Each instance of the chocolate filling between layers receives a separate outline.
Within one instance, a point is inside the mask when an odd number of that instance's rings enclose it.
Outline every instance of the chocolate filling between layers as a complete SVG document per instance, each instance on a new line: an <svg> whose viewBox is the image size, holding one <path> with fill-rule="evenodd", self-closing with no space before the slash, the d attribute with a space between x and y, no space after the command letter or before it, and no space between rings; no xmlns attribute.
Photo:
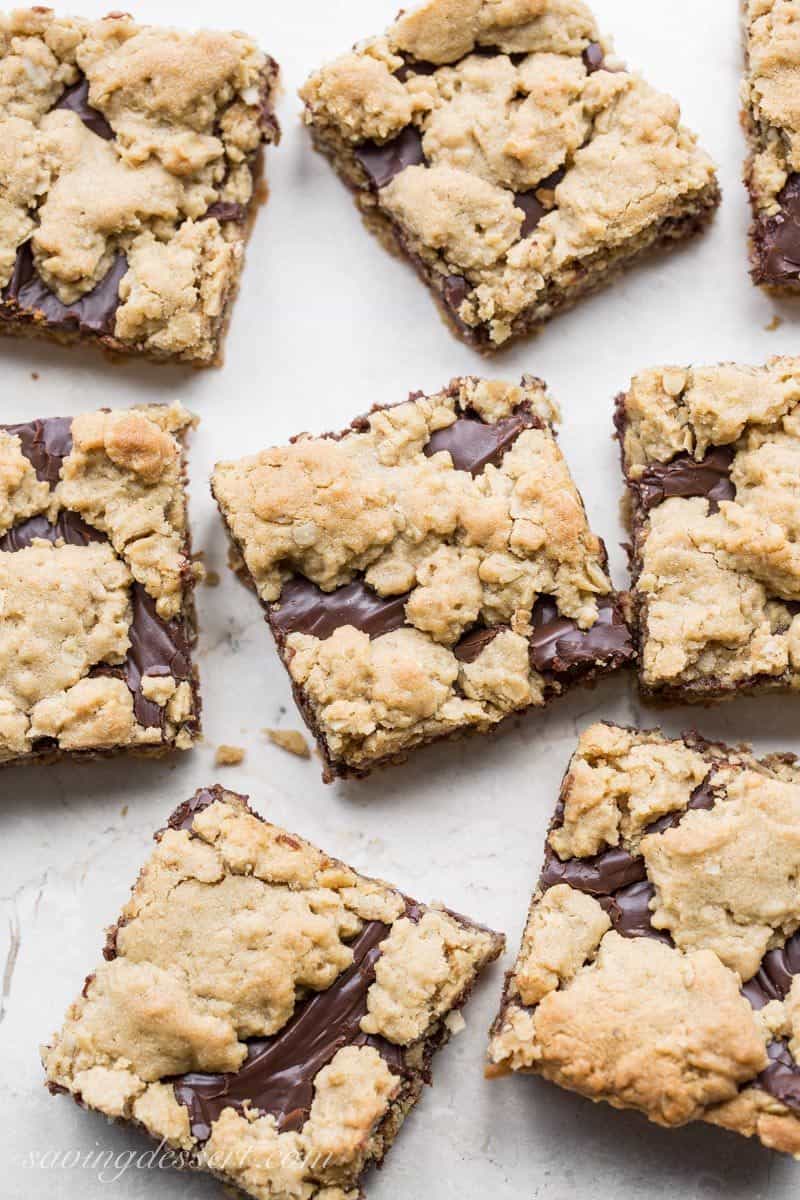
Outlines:
<svg viewBox="0 0 800 1200"><path fill-rule="evenodd" d="M754 255L753 274L756 282L776 287L796 285L800 282L800 174L795 173L790 175L784 187L777 198L781 208L779 213L773 216L757 216L753 229L753 247Z"/></svg>
<svg viewBox="0 0 800 1200"><path fill-rule="evenodd" d="M284 585L279 599L268 608L268 621L283 641L293 632L326 639L343 625L350 625L374 639L408 625L404 609L410 593L382 598L360 578L328 593L306 578L298 575ZM627 664L634 655L632 639L619 604L611 597L598 597L598 617L592 628L582 631L574 620L560 615L555 599L541 595L533 608L529 650L532 666L542 674L564 679L586 668ZM423 449L426 456L449 452L454 468L478 477L490 463L497 467L524 430L541 427L541 420L524 403L506 418L492 424L483 421L472 411L432 434ZM467 631L451 649L459 661L470 664L506 625L490 627L478 626Z"/></svg>
<svg viewBox="0 0 800 1200"><path fill-rule="evenodd" d="M668 932L655 929L652 925L649 904L656 892L647 875L644 858L640 855L633 855L622 846L612 847L594 856L561 860L551 846L548 837L539 885L542 890L563 883L595 897L607 913L615 930L625 937L649 937L672 946L674 942ZM715 769L713 765L705 778L693 791L685 808L667 814L650 823L643 832L643 836L662 833L677 826L688 811L712 809L717 798L713 783ZM557 828L563 820L563 804L560 804L550 832Z"/></svg>
<svg viewBox="0 0 800 1200"><path fill-rule="evenodd" d="M125 662L119 666L100 663L90 669L88 676L110 675L124 680L132 695L134 712L137 722L146 727L164 727L164 710L144 696L141 685L144 676L171 676L179 681L193 682L190 654L190 641L184 617L164 621L156 612L155 602L140 583L133 581L130 592L132 615L129 631L130 646ZM62 463L72 449L71 418L54 417L10 425L0 425L0 430L19 437L23 455L31 462L40 480L48 482L52 490L59 479ZM76 512L61 508L54 524L41 514L20 521L0 537L0 552L11 553L27 549L36 538L54 543L61 541L73 546L86 546L93 542L108 542L107 535L89 525Z"/></svg>
<svg viewBox="0 0 800 1200"><path fill-rule="evenodd" d="M729 475L735 454L732 446L718 446L710 449L701 460L696 460L689 454L679 454L667 463L655 463L648 466L639 480L630 480L630 484L642 509L646 513L671 497L700 497L709 499L711 512L717 511L720 501L735 500L736 488Z"/></svg>
<svg viewBox="0 0 800 1200"><path fill-rule="evenodd" d="M624 937L649 937L674 947L670 933L654 929L651 921L650 902L656 892L647 876L643 857L631 855L624 847L614 847L589 858L559 859L548 840L539 885L543 891L561 882L595 897L607 913L615 930ZM756 1011L773 1000L782 1000L789 993L794 975L800 973L800 935L799 931L788 939L783 947L767 951L757 973L741 987L742 994ZM784 1040L773 1040L766 1048L771 1063L757 1077L743 1086L757 1086L800 1114L800 1069ZM678 825L689 810L711 810L724 791L713 784L717 767L712 765L706 777L693 792L685 809L666 814L646 826L645 835L660 834ZM564 815L561 803L552 828L557 828Z"/></svg>
<svg viewBox="0 0 800 1200"><path fill-rule="evenodd" d="M393 1073L402 1075L406 1071L404 1050L383 1038L364 1035L359 1026L367 1011L367 992L375 978L375 965L380 955L380 944L389 935L390 926L378 921L369 921L352 944L353 962L328 989L312 994L302 1001L287 1024L274 1036L249 1040L247 1058L239 1071L221 1074L189 1073L172 1080L176 1099L189 1110L191 1132L201 1143L209 1138L212 1124L228 1106L242 1112L244 1105L275 1118L279 1132L301 1129L308 1119L314 1096L314 1079L342 1047L370 1045L380 1053Z"/></svg>

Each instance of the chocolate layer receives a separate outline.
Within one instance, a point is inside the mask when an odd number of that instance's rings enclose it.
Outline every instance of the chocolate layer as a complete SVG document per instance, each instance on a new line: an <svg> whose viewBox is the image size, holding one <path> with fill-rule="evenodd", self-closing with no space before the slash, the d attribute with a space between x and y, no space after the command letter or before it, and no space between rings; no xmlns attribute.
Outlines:
<svg viewBox="0 0 800 1200"><path fill-rule="evenodd" d="M767 951L763 958L758 972L742 986L742 991L755 1009L760 1009L772 1000L784 1000L791 988L793 977L800 972L800 931L788 939L784 946Z"/></svg>
<svg viewBox="0 0 800 1200"><path fill-rule="evenodd" d="M0 425L0 430L16 436L20 439L22 452L34 467L38 480L48 482L52 487L59 481L62 462L72 450L71 424L72 418L51 417L43 420L39 419L23 423Z"/></svg>
<svg viewBox="0 0 800 1200"><path fill-rule="evenodd" d="M168 827L175 830L182 830L191 831L194 818L196 814L223 797L224 793L222 788L217 785L212 788L199 790L188 800L182 803L171 815L168 821Z"/></svg>
<svg viewBox="0 0 800 1200"><path fill-rule="evenodd" d="M548 844L543 869L540 879L540 887L544 889L562 883L597 897L611 895L620 889L647 880L644 859L640 856L634 856L622 847L614 847L594 856L561 860Z"/></svg>
<svg viewBox="0 0 800 1200"><path fill-rule="evenodd" d="M458 660L466 664L474 662L488 645L493 641L497 634L508 626L499 625L492 627L479 627L465 634L453 647L453 653Z"/></svg>
<svg viewBox="0 0 800 1200"><path fill-rule="evenodd" d="M588 74L591 74L604 67L604 53L601 45L595 42L591 42L582 53L582 58Z"/></svg>
<svg viewBox="0 0 800 1200"><path fill-rule="evenodd" d="M761 1088L791 1109L800 1113L800 1068L793 1057L786 1042L777 1039L767 1046L767 1052L770 1062L768 1066L758 1077L756 1082Z"/></svg>
<svg viewBox="0 0 800 1200"><path fill-rule="evenodd" d="M594 625L588 630L581 630L575 621L560 615L556 602L552 597L542 596L536 602L532 616L533 631L529 639L530 662L537 671L558 675L572 673L575 669L596 665L621 665L632 660L635 653L632 638L619 605L612 597L598 597L598 617Z"/></svg>
<svg viewBox="0 0 800 1200"><path fill-rule="evenodd" d="M144 727L163 726L164 709L144 697L141 686L143 676L171 676L179 681L191 681L190 641L185 620L181 617L167 621L157 615L154 601L140 583L134 582L131 588L132 619L129 628L130 647L125 663L119 666L99 664L92 669L91 675L112 675L123 679L131 692L136 720ZM72 449L71 418L54 417L13 425L1 425L1 429L19 437L22 451L35 468L38 478L53 485L58 482L63 461ZM54 523L40 514L19 522L0 537L0 552L16 552L30 547L35 538L77 546L108 540L106 534L87 524L78 513L61 508Z"/></svg>
<svg viewBox="0 0 800 1200"><path fill-rule="evenodd" d="M716 769L712 767L705 779L692 792L685 809L680 809L674 812L668 813L649 824L646 829L646 835L659 834L678 826L688 811L699 810L709 810L713 808L717 800L718 796L713 786L713 779Z"/></svg>
<svg viewBox="0 0 800 1200"><path fill-rule="evenodd" d="M518 192L514 194L514 203L524 214L524 220L520 230L520 237L524 238L529 236L549 210L538 200L535 189L525 192Z"/></svg>
<svg viewBox="0 0 800 1200"><path fill-rule="evenodd" d="M423 164L426 160L423 152L421 135L415 126L409 124L394 139L384 143L369 141L363 143L354 150L355 157L367 175L371 186L378 191L388 184L399 173L410 166Z"/></svg>
<svg viewBox="0 0 800 1200"><path fill-rule="evenodd" d="M54 106L55 109L64 109L74 112L88 129L105 140L112 140L115 136L114 131L102 113L89 104L89 82L84 76L77 83L65 89L61 96Z"/></svg>
<svg viewBox="0 0 800 1200"><path fill-rule="evenodd" d="M382 598L361 580L356 580L327 594L306 578L299 576L284 584L280 598L269 610L269 622L284 638L291 633L303 633L322 639L329 638L340 626L351 625L374 638L405 626L405 605L409 594L394 597Z"/></svg>
<svg viewBox="0 0 800 1200"><path fill-rule="evenodd" d="M119 285L128 268L126 256L119 252L107 273L94 289L69 305L63 304L54 293L47 288L36 271L30 242L25 242L18 250L11 279L1 293L4 306L0 306L0 319L24 316L43 324L54 330L77 331L87 334L108 335L113 333L116 313L120 303Z"/></svg>
<svg viewBox="0 0 800 1200"><path fill-rule="evenodd" d="M522 406L508 417L491 424L484 422L474 415L467 415L458 418L448 427L435 431L423 448L426 457L445 451L449 453L456 469L470 472L473 477L480 475L488 464L499 466L505 453L524 430L535 427L537 423L529 408Z"/></svg>
<svg viewBox="0 0 800 1200"><path fill-rule="evenodd" d="M670 497L702 497L711 500L713 512L721 501L735 499L736 489L730 478L730 471L734 456L733 447L721 446L710 449L701 461L696 460L689 454L680 454L666 464L653 464L645 470L640 480L631 480L631 485L644 511L648 511Z"/></svg>
<svg viewBox="0 0 800 1200"><path fill-rule="evenodd" d="M192 1133L201 1143L209 1137L212 1125L226 1106L242 1111L244 1106L274 1117L280 1132L302 1128L308 1118L314 1094L314 1078L344 1046L369 1044L378 1049L394 1072L404 1070L403 1050L381 1039L362 1034L359 1024L367 1011L367 992L375 977L375 964L380 954L380 943L387 937L390 927L376 920L366 924L353 945L353 963L327 990L313 994L300 1003L290 1021L275 1036L249 1041L247 1060L237 1072L224 1074L189 1073L176 1079L173 1084L177 1100L188 1108Z"/></svg>
<svg viewBox="0 0 800 1200"><path fill-rule="evenodd" d="M796 285L800 279L800 174L789 175L787 182L777 198L781 208L777 215L757 218L753 231L754 275L756 282L773 286Z"/></svg>
<svg viewBox="0 0 800 1200"><path fill-rule="evenodd" d="M246 218L247 214L247 210L245 206L237 202L227 201L217 201L210 206L205 214L205 218L214 218L221 222L232 221L239 223L243 222Z"/></svg>
<svg viewBox="0 0 800 1200"><path fill-rule="evenodd" d="M647 937L673 946L672 939L668 933L655 929L651 922L650 902L656 893L650 881L646 879L628 885L607 896L598 897L600 903L608 915L615 930L623 936L631 938Z"/></svg>

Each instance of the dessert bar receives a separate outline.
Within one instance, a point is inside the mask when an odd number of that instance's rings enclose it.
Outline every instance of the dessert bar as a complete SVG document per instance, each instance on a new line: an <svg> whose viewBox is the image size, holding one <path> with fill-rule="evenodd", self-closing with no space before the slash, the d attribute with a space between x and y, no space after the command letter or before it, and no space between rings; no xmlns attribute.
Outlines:
<svg viewBox="0 0 800 1200"><path fill-rule="evenodd" d="M593 534L552 429L553 407L541 381L526 376L520 386L470 377L457 379L432 396L417 392L399 406L376 408L339 435L297 437L291 444L216 466L211 485L233 542L237 566L261 600L301 710L324 758L326 776L364 775L373 767L402 758L412 747L468 730L486 731L513 712L541 706L575 682L596 677L632 661L634 654L622 601L612 589L603 542Z"/></svg>
<svg viewBox="0 0 800 1200"><path fill-rule="evenodd" d="M742 119L750 147L745 170L745 181L750 195L753 218L750 233L751 272L754 282L777 292L800 291L800 116L796 100L800 77L800 3L796 0L745 0L744 9L746 73L742 89L743 108Z"/></svg>
<svg viewBox="0 0 800 1200"><path fill-rule="evenodd" d="M242 33L187 32L138 25L129 15L117 13L96 21L58 17L38 6L0 18L0 334L42 334L58 341L94 341L112 350L204 364L216 359L242 265L246 225L255 206L254 185L262 142L276 142L280 133L272 109L278 66Z"/></svg>
<svg viewBox="0 0 800 1200"><path fill-rule="evenodd" d="M598 724L583 732L567 772L547 841L544 865L514 968L507 976L501 1008L491 1033L489 1075L531 1071L597 1101L638 1110L660 1125L677 1126L699 1119L760 1140L766 1146L800 1156L800 894L800 767L792 754L762 759L690 736L670 741L659 733Z"/></svg>
<svg viewBox="0 0 800 1200"><path fill-rule="evenodd" d="M103 962L87 979L60 1032L43 1053L50 1090L68 1092L82 1105L141 1128L173 1149L175 1165L205 1170L255 1200L289 1197L326 1200L362 1196L361 1181L370 1165L381 1162L429 1078L433 1055L464 1024L459 1012L482 969L502 952L505 938L445 909L418 904L387 884L358 874L300 838L260 819L242 797L215 787L199 791L172 815L107 941Z"/></svg>
<svg viewBox="0 0 800 1200"><path fill-rule="evenodd" d="M0 763L134 749L152 754L190 747L199 735L200 705L190 652L195 639L193 596L196 569L191 559L185 488L184 438L195 419L179 404L48 418L0 427Z"/></svg>
<svg viewBox="0 0 800 1200"><path fill-rule="evenodd" d="M720 195L713 164L681 122L679 105L624 67L581 0L526 0L508 5L487 0L432 0L402 13L384 36L370 38L310 77L301 92L313 139L354 193L366 221L388 245L410 260L458 334L485 352L531 331L556 312L604 283L643 251L693 234L710 220Z"/></svg>
<svg viewBox="0 0 800 1200"><path fill-rule="evenodd" d="M617 403L617 425L629 498L634 607L639 647L640 682L643 695L685 701L728 698L746 692L795 689L800 683L800 555L796 544L800 523L800 358L775 358L758 368L730 364L708 367L662 367L639 373Z"/></svg>

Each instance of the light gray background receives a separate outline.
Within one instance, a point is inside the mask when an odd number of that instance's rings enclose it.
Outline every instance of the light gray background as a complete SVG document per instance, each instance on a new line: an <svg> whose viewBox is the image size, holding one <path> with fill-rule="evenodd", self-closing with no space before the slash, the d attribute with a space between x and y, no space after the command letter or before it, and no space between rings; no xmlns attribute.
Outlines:
<svg viewBox="0 0 800 1200"><path fill-rule="evenodd" d="M543 375L563 407L562 443L596 529L609 543L616 582L625 583L616 450L610 439L612 398L640 367L664 362L761 361L773 353L798 351L796 309L773 304L750 287L745 262L746 202L739 178L744 146L738 126L739 44L735 0L595 0L596 11L623 56L682 102L684 116L719 163L725 198L712 230L698 241L645 265L489 365L451 336L410 269L393 259L362 229L351 199L326 164L311 152L298 116L297 88L314 66L390 23L392 0L193 0L142 0L134 15L146 22L236 26L252 32L284 67L283 144L267 154L271 197L255 228L222 369L207 372L108 362L95 353L0 342L0 416L12 420L178 397L201 417L190 460L195 545L223 578L220 588L199 588L200 645L206 745L170 763L127 761L7 770L0 774L1 965L6 962L0 1017L0 1198L64 1200L170 1200L221 1196L219 1186L203 1178L131 1167L113 1182L84 1167L32 1167L36 1155L147 1148L147 1143L44 1090L36 1046L50 1035L100 954L103 927L114 919L149 848L151 835L178 801L215 779L251 795L258 810L370 873L384 876L425 901L436 898L508 933L512 961L560 777L579 730L596 717L685 728L766 748L798 749L796 699L741 701L710 711L641 712L629 681L618 677L490 737L433 748L367 782L324 787L316 760L301 762L265 742L261 727L300 725L256 602L227 571L222 531L206 485L213 462L285 440L300 429L322 432L417 388L432 390L463 372ZM800 1182L800 1167L732 1135L699 1126L670 1133L524 1077L486 1083L481 1076L486 1030L498 1000L503 966L486 976L467 1012L468 1027L438 1059L436 1077L380 1172L369 1179L370 1200L539 1197L554 1200L594 1197L789 1197ZM247 746L247 760L240 768L214 769L212 752L221 741ZM107 12L109 0L85 0L86 15ZM776 310L785 323L775 332L765 330Z"/></svg>

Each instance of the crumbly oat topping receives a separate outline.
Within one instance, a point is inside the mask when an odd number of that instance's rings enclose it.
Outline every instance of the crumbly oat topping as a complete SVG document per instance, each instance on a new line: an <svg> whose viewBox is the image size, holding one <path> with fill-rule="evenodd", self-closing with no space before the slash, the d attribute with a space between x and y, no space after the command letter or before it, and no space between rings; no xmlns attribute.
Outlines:
<svg viewBox="0 0 800 1200"><path fill-rule="evenodd" d="M95 21L58 17L45 8L14 11L0 20L0 187L0 290L10 283L18 249L29 241L37 276L58 301L68 306L93 291L123 255L126 261L119 289L120 308L110 308L108 332L117 344L156 356L208 361L216 355L224 309L241 267L243 236L242 222L208 213L215 203L246 207L253 194L253 157L263 139L278 135L264 124L276 67L245 34L212 32L188 33L139 25L124 13ZM88 116L69 102L70 89L86 84Z"/></svg>
<svg viewBox="0 0 800 1200"><path fill-rule="evenodd" d="M579 0L529 0L501 6L489 0L429 0L414 11L402 14L384 36L368 40L310 77L301 92L317 142L349 180L364 188L366 179L356 153L363 144L385 145L411 129L422 139L419 153L392 168L392 179L381 181L373 204L397 226L403 244L442 285L447 276L460 276L466 287L457 315L468 328L485 327L494 346L509 339L520 316L530 308L547 317L555 291L575 286L575 273L600 254L610 266L622 247L642 249L661 223L715 203L716 183L712 163L680 121L679 105L624 69L598 31L589 9ZM542 211L535 228L523 230L526 215L515 199L522 192L535 199Z"/></svg>
<svg viewBox="0 0 800 1200"><path fill-rule="evenodd" d="M404 1046L407 1064L423 1061L419 1049L447 1034L444 1017L463 1001L479 970L501 951L502 938L437 910L418 910L410 921L404 897L386 884L360 876L299 838L257 818L241 798L218 788L197 795L204 803L161 834L114 931L106 957L67 1014L62 1030L43 1053L48 1082L109 1116L135 1121L155 1136L192 1153L194 1165L205 1166L258 1200L354 1196L361 1170L381 1149L385 1122L398 1122L417 1095L393 1063ZM223 1105L204 1137L199 1137L170 1077L190 1072L236 1072L247 1058L247 1038L279 1035L306 998L335 988L354 960L351 945L370 920L388 926L366 994L368 1009L355 1042L335 1049L313 1075L313 1095L304 1121L283 1132L274 1114L260 1110L257 1103Z"/></svg>
<svg viewBox="0 0 800 1200"><path fill-rule="evenodd" d="M634 494L634 562L642 641L642 680L646 689L698 687L719 695L754 684L795 687L800 677L800 622L794 608L800 597L800 557L795 546L800 528L800 497L796 483L800 466L800 360L778 356L759 369L724 363L717 367L652 369L635 377L620 406L624 472ZM699 485L665 497L652 508L635 499L662 464L686 460L685 480L692 480L692 465L720 447L730 448L728 497L713 501Z"/></svg>
<svg viewBox="0 0 800 1200"><path fill-rule="evenodd" d="M529 659L527 637L536 600L542 593L555 597L560 612L587 630L598 620L597 598L612 594L601 541L591 533L583 506L548 422L553 412L541 382L527 377L521 387L472 379L455 380L447 390L374 412L341 438L302 436L290 445L216 467L211 486L262 601L277 602L284 584L297 572L328 593L361 577L379 597L405 596L405 626L375 637L344 623L326 638L292 631L286 639L287 664L293 680L308 698L333 756L358 765L461 727L487 728L512 711L544 703L546 683ZM454 468L450 452L424 453L432 434L449 428L470 409L494 425L525 403L538 415L534 427L522 430L496 467L490 463L479 475ZM472 661L462 661L453 652L458 640L477 622L504 627Z"/></svg>
<svg viewBox="0 0 800 1200"><path fill-rule="evenodd" d="M746 0L745 13L747 69L742 88L742 99L748 127L754 140L753 154L746 170L755 210L766 215L776 214L780 209L779 195L791 174L800 170L800 105L797 98L800 79L800 4L795 0Z"/></svg>
<svg viewBox="0 0 800 1200"><path fill-rule="evenodd" d="M766 1145L800 1154L800 1115L771 1090L764 1072L782 1038L792 1056L798 1048L798 978L774 985L768 952L779 952L800 926L800 897L796 884L800 851L800 771L791 757L758 760L744 750L599 724L584 730L564 780L561 803L549 840L552 865L546 866L490 1043L491 1069L531 1070L594 1099L640 1110L657 1123L675 1126L697 1118L760 1137ZM643 904L643 915L626 924L624 912L631 903ZM712 790L701 805L695 803L699 777ZM589 831L605 827L605 835L576 836L582 822ZM632 812L637 812L635 836L630 833Z"/></svg>
<svg viewBox="0 0 800 1200"><path fill-rule="evenodd" d="M82 414L71 421L71 441L53 484L38 477L18 434L0 431L0 538L0 613L0 763L34 752L39 739L53 739L61 750L100 750L164 744L190 745L196 709L190 682L175 678L161 660L159 672L139 681L142 697L163 710L160 724L144 723L135 709L133 691L122 675L129 656L142 654L131 638L148 636L134 615L134 585L140 584L153 603L152 623L185 619L191 581L181 438L195 419L178 404ZM87 531L74 544L69 522L83 520ZM14 543L31 518L36 520L21 549Z"/></svg>

